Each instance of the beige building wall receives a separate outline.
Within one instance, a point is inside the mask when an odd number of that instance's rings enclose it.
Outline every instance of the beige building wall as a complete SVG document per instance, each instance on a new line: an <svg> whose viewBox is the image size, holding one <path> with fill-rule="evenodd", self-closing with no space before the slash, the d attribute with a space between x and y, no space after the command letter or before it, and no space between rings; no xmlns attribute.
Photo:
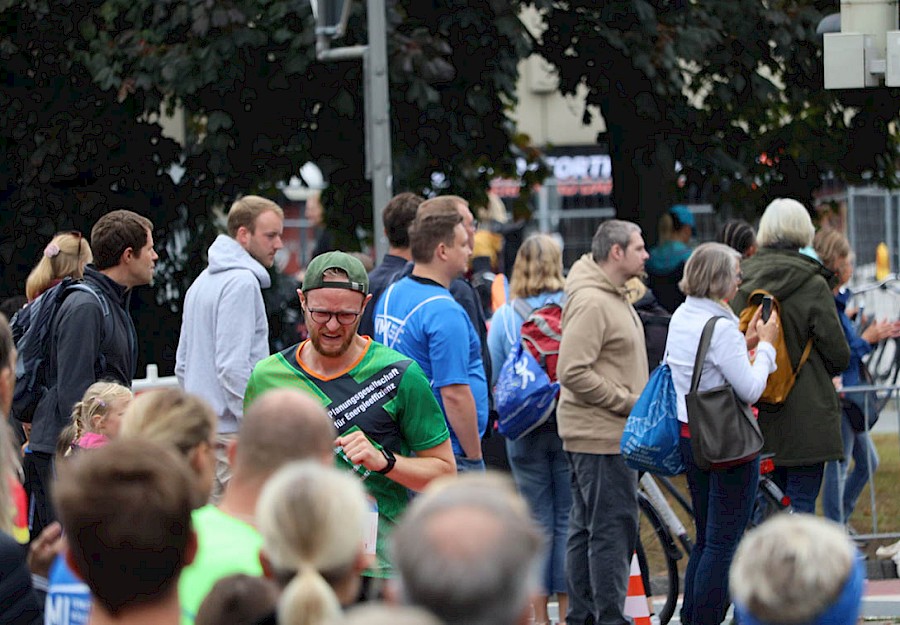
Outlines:
<svg viewBox="0 0 900 625"><path fill-rule="evenodd" d="M576 96L564 97L558 93L558 82L552 67L537 55L533 55L518 65L520 73L517 90L519 100L513 115L519 131L530 136L532 143L537 146L547 146L596 144L597 135L607 129L598 108L592 107L592 124L585 126L582 122L585 107L584 98L586 88L582 87ZM521 14L522 20L535 37L539 37L543 27L538 14L531 8Z"/></svg>

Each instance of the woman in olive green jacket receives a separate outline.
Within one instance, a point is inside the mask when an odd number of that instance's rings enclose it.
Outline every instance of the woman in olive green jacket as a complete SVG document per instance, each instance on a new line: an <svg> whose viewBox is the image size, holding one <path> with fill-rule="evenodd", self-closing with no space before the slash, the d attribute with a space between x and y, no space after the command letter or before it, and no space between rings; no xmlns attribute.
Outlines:
<svg viewBox="0 0 900 625"><path fill-rule="evenodd" d="M796 368L808 340L813 342L807 362L800 369L793 388L783 404L758 403L759 423L765 438L764 453L773 452L776 469L774 479L791 499L795 511L814 514L825 462L842 458L840 403L831 379L848 366L850 353L834 304L830 285L835 279L834 275L814 259L802 254L798 250L811 244L815 232L808 213L800 203L789 199L776 199L768 206L761 219L758 235L759 253L742 263L743 281L731 305L737 315L744 308L751 293L758 288L771 293L780 304L780 319L792 366Z"/></svg>

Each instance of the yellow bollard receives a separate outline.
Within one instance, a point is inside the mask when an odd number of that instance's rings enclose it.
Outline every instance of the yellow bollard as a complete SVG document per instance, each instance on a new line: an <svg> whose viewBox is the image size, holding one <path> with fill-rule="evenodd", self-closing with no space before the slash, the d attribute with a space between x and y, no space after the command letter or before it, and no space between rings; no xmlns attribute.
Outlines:
<svg viewBox="0 0 900 625"><path fill-rule="evenodd" d="M879 281L885 279L890 273L890 262L888 248L884 242L880 242L876 248L875 261L876 268L875 271L875 278Z"/></svg>

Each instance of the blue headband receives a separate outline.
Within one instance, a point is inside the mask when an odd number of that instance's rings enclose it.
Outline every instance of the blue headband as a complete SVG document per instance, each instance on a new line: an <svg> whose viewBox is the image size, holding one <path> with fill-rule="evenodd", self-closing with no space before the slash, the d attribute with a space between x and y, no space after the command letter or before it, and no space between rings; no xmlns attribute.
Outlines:
<svg viewBox="0 0 900 625"><path fill-rule="evenodd" d="M863 562L860 558L855 558L855 562L852 568L840 594L834 603L829 606L813 620L807 621L805 625L855 625L858 619L865 580L865 568ZM743 625L773 625L755 617L748 612L746 607L735 601L735 612L736 620Z"/></svg>

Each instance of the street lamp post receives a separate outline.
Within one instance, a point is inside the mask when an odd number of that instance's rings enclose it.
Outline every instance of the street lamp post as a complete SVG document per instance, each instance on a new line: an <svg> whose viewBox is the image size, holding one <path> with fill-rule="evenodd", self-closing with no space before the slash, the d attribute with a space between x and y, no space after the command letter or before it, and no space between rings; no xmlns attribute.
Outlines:
<svg viewBox="0 0 900 625"><path fill-rule="evenodd" d="M310 0L317 23L317 58L322 61L337 61L362 57L364 80L366 177L372 181L373 219L373 234L376 255L375 262L379 263L388 249L388 242L384 234L382 211L392 195L392 168L385 4L384 0L366 0L367 10L368 44L338 48L330 48L330 41L343 35L349 13L349 0Z"/></svg>

